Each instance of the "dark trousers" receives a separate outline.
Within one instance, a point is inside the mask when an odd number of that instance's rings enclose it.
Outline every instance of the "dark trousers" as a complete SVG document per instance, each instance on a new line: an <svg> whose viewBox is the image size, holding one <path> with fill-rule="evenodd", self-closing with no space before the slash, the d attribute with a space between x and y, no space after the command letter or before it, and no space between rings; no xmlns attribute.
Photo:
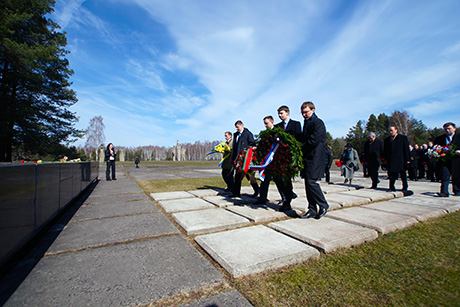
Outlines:
<svg viewBox="0 0 460 307"><path fill-rule="evenodd" d="M436 167L436 163L433 161L429 160L427 163L427 175L426 173L427 179L429 179L433 182L437 180L435 171Z"/></svg>
<svg viewBox="0 0 460 307"><path fill-rule="evenodd" d="M265 202L267 201L268 193L270 182L273 179L282 198L284 198L284 185L283 181L277 178L275 179L269 171L265 171L264 174L265 174L265 178L262 182L260 186L260 189L259 200Z"/></svg>
<svg viewBox="0 0 460 307"><path fill-rule="evenodd" d="M308 203L308 210L314 213L319 211L318 210L317 206L318 206L328 210L329 206L325 198L320 186L317 181L318 180L305 178L304 180L305 184L306 195Z"/></svg>
<svg viewBox="0 0 460 307"><path fill-rule="evenodd" d="M243 172L236 172L234 181L233 185L232 194L239 196L241 192L241 184L243 177ZM259 187L256 180L252 174L251 176L248 172L246 175L247 180L251 182L250 183L254 190L255 194L259 194Z"/></svg>
<svg viewBox="0 0 460 307"><path fill-rule="evenodd" d="M368 169L369 177L371 178L372 182L372 188L377 188L378 182L379 184L378 174L379 168L379 164L368 164Z"/></svg>
<svg viewBox="0 0 460 307"><path fill-rule="evenodd" d="M109 160L108 162L107 160L106 175L106 180L110 180L110 170L112 173L112 179L116 179L115 170L115 161L113 160Z"/></svg>
<svg viewBox="0 0 460 307"><path fill-rule="evenodd" d="M451 162L448 163L438 162L438 166L439 178L441 182L441 187L440 192L448 195L449 193L449 187L452 171L451 172L452 169ZM455 194L459 194L460 192L460 178L456 178L452 177L453 193Z"/></svg>
<svg viewBox="0 0 460 307"><path fill-rule="evenodd" d="M389 172L389 181L390 181L389 185L389 189L391 190L395 190L395 183L399 176L401 178L402 184L402 189L403 191L408 189L408 184L406 171L404 170L399 171L401 172Z"/></svg>
<svg viewBox="0 0 460 307"><path fill-rule="evenodd" d="M231 191L232 191L233 187L233 182L234 170L232 169L224 169L223 167L222 172L222 176L227 186L227 189Z"/></svg>
<svg viewBox="0 0 460 307"><path fill-rule="evenodd" d="M418 178L420 179L425 178L425 162L423 162L419 161L418 170Z"/></svg>
<svg viewBox="0 0 460 307"><path fill-rule="evenodd" d="M328 166L326 166L325 171L325 180L328 184L330 181L330 167Z"/></svg>
<svg viewBox="0 0 460 307"><path fill-rule="evenodd" d="M409 175L409 179L412 180L416 180L417 178L417 168L414 167L410 167L408 171Z"/></svg>

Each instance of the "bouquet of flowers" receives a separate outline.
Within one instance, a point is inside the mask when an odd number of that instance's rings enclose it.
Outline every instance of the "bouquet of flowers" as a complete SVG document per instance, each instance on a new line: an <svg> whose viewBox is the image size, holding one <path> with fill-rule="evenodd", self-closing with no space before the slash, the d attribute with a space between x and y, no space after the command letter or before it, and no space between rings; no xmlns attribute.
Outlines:
<svg viewBox="0 0 460 307"><path fill-rule="evenodd" d="M427 154L430 159L434 158L438 161L446 162L456 155L456 145L452 144L444 146L436 145L431 149L428 149Z"/></svg>
<svg viewBox="0 0 460 307"><path fill-rule="evenodd" d="M341 167L343 165L343 161L339 160L335 162L335 164L337 167Z"/></svg>
<svg viewBox="0 0 460 307"><path fill-rule="evenodd" d="M219 162L218 166L220 166L223 162L231 153L231 152L230 148L226 142L220 142L222 143L217 143L209 153L205 155L205 158L211 154L220 153L224 154L224 156L220 162Z"/></svg>
<svg viewBox="0 0 460 307"><path fill-rule="evenodd" d="M278 127L261 131L259 135L256 136L256 147L249 147L242 151L236 160L235 167L237 171L245 171L245 160L247 165L249 159L254 165L254 169L261 170L260 165L267 163L266 158L271 154L273 159L262 169L269 171L275 177L290 177L292 178L298 175L303 168L303 157L301 143L296 140L295 137L285 132L282 128Z"/></svg>

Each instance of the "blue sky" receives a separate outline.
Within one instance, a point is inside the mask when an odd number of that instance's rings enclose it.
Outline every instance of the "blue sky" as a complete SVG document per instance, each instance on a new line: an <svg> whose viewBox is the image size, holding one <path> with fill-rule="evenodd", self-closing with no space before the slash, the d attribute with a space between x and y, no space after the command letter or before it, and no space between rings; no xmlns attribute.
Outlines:
<svg viewBox="0 0 460 307"><path fill-rule="evenodd" d="M395 110L406 110L429 127L440 127L446 121L460 122L460 1L436 0L379 1L327 0L318 1L308 0L234 0L230 1L210 0L57 0L55 10L51 16L67 34L70 66L75 72L71 79L79 101L72 109L81 118L76 128L85 129L92 117L100 115L104 117L106 141L118 146L135 146L148 145L173 146L177 140L181 143L210 140L222 140L225 130L235 131L234 122L240 119L255 135L264 128L262 118L270 114L278 121L276 109L282 105L289 105L292 119L302 120L299 107L306 100L315 102L317 115L324 120L328 131L335 137L345 136L350 128L359 120L367 120L370 114L390 114ZM75 144L84 145L85 138Z"/></svg>

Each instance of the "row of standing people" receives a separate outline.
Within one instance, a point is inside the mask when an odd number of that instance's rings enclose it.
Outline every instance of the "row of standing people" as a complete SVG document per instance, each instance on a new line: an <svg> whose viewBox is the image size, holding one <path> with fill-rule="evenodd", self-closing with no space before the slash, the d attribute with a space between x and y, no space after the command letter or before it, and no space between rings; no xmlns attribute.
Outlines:
<svg viewBox="0 0 460 307"><path fill-rule="evenodd" d="M369 176L372 180L372 184L371 188L377 188L379 181L378 174L381 164L387 170L389 179L389 191L395 191L395 182L399 177L402 182L402 191L408 191L407 170L411 171L411 168L419 167L414 162L415 151L412 154L412 160L408 137L398 133L397 127L391 126L389 130L390 136L383 141L376 138L375 133L371 133L364 146L364 152L363 159L367 166ZM434 158L430 159L425 152L423 156L428 158L428 175L433 172L431 179L433 182L436 175L441 183L440 192L436 194L441 197L449 197L449 184L452 179L453 195L460 196L460 150L456 150L456 155L451 159L436 161ZM460 137L456 133L456 127L454 123L448 122L442 126L445 133L435 138L433 145L444 146L452 144L460 149ZM409 173L411 177L416 178L414 174ZM430 168L435 166L435 170Z"/></svg>
<svg viewBox="0 0 460 307"><path fill-rule="evenodd" d="M266 129L271 129L274 127L279 127L284 129L286 133L293 135L302 145L304 168L301 175L304 179L305 186L308 204L308 211L299 217L304 218L314 218L318 219L325 215L329 206L317 181L323 177L324 173L324 163L326 155L326 128L323 121L317 117L315 105L311 102L304 102L301 106L301 112L304 119L303 130L300 122L290 118L290 111L288 106L282 106L278 108L278 115L281 121L274 126L274 120L272 116L267 116L263 119ZM240 193L243 174L242 172L233 172L234 163L242 150L247 147L255 144L254 136L244 125L242 121L238 120L235 124L236 131L232 136L229 131L225 133L226 142L231 149L231 154L226 158L222 164L222 175L227 185L227 190L232 192L231 197L239 197ZM293 190L292 180L288 175L281 178L275 178L269 171L265 171L265 179L259 188L253 175L248 175L251 183L254 189L254 195L259 194L257 204L265 204L267 200L268 189L271 180L274 180L283 199L283 203L279 210L283 212L291 210L291 201L296 196Z"/></svg>

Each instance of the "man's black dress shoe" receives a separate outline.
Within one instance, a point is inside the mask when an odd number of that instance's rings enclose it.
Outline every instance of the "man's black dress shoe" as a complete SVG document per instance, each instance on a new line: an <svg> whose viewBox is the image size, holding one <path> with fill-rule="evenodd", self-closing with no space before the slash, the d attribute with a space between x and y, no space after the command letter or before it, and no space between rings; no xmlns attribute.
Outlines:
<svg viewBox="0 0 460 307"><path fill-rule="evenodd" d="M283 212L287 211L292 210L291 205L289 204L283 204L278 210L278 211Z"/></svg>
<svg viewBox="0 0 460 307"><path fill-rule="evenodd" d="M315 218L315 219L319 219L324 216L327 212L327 209L321 207L319 210L319 211L316 217Z"/></svg>
<svg viewBox="0 0 460 307"><path fill-rule="evenodd" d="M303 219L316 218L317 214L318 213L308 210L310 211L308 211L303 215L302 215L299 217Z"/></svg>
<svg viewBox="0 0 460 307"><path fill-rule="evenodd" d="M449 197L449 195L445 193L441 193L439 192L437 193L438 197Z"/></svg>
<svg viewBox="0 0 460 307"><path fill-rule="evenodd" d="M260 199L259 199L253 204L256 204L265 205L267 201L264 201Z"/></svg>
<svg viewBox="0 0 460 307"><path fill-rule="evenodd" d="M241 195L239 194L232 194L227 197L232 198L241 197Z"/></svg>
<svg viewBox="0 0 460 307"><path fill-rule="evenodd" d="M460 193L455 193L452 195L456 196L460 196Z"/></svg>

